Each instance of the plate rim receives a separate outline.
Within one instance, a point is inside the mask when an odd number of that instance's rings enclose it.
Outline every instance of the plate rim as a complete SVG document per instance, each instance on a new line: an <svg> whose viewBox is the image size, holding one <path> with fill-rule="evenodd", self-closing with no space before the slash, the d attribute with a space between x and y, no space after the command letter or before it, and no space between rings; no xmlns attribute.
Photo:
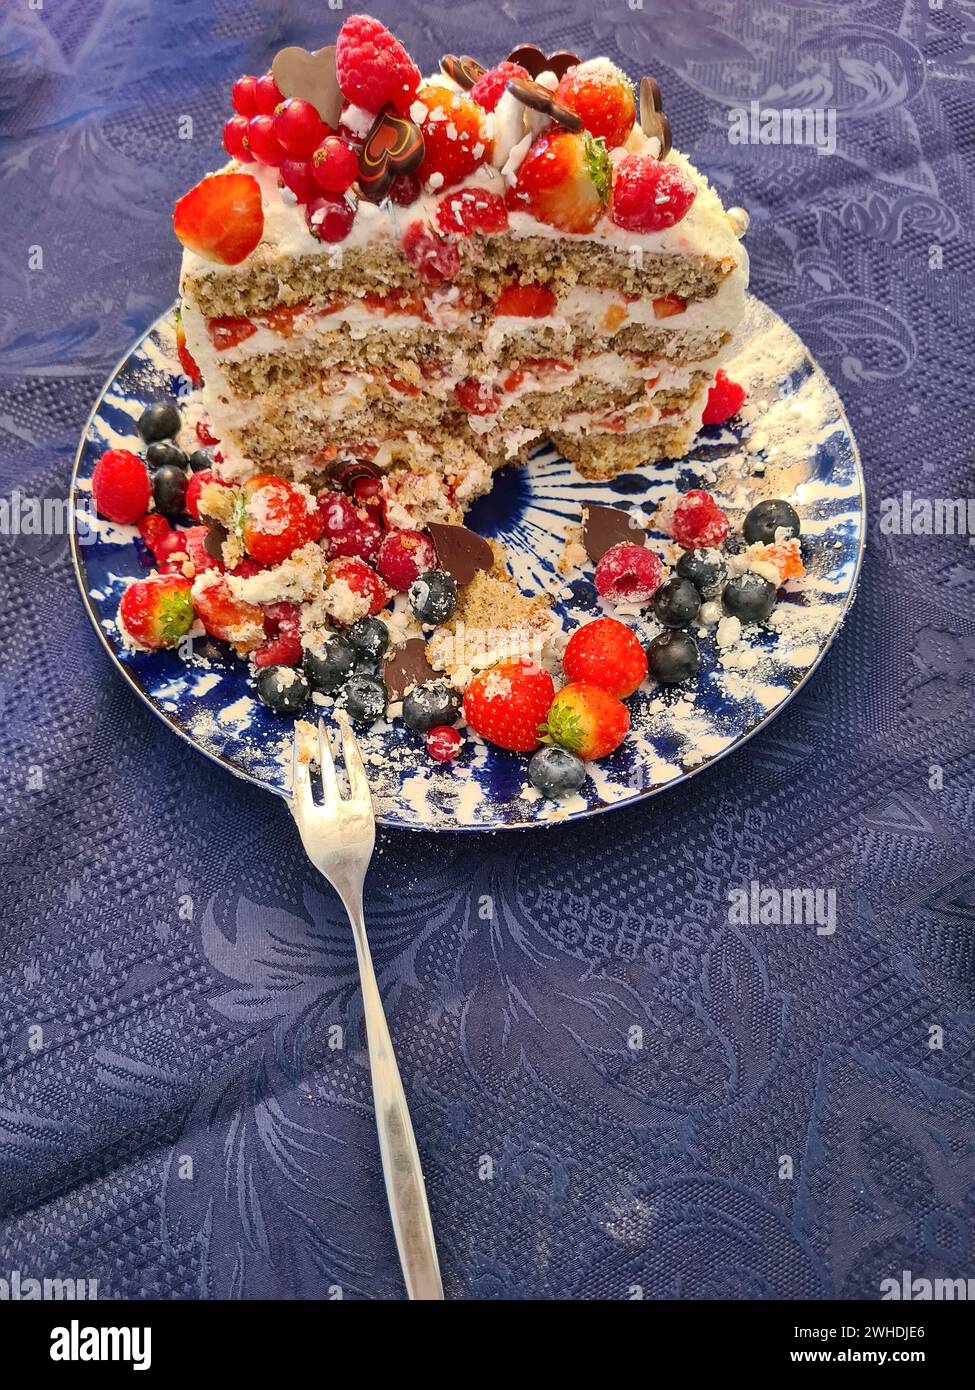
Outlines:
<svg viewBox="0 0 975 1390"><path fill-rule="evenodd" d="M841 616L813 662L779 705L770 713L705 762L664 783L634 791L634 796L548 818L495 825L457 824L432 825L392 823L375 811L376 824L386 831L434 834L490 834L554 829L627 808L632 808L687 782L717 765L770 725L793 702L819 668L845 624L857 596L865 554L867 534L867 507L866 484L859 444L840 393L805 342L781 313L747 289L745 298L752 299L784 323L802 345L813 368L827 381L838 405L838 415L849 439L859 487L860 525L854 571ZM91 427L119 372L154 330L174 315L179 306L178 298L156 316L116 361L102 385L83 424L70 475L68 497L70 516L69 549L72 566L84 608L112 665L143 705L184 743L239 780L275 796L290 807L291 797L285 789L264 781L199 743L147 694L107 637L87 591L75 520L80 491L78 475Z"/></svg>

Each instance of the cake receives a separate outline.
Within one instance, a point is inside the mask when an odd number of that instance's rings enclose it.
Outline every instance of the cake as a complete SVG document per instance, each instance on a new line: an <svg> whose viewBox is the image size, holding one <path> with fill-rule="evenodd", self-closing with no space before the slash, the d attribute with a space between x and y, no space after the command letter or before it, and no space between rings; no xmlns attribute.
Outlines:
<svg viewBox="0 0 975 1390"><path fill-rule="evenodd" d="M600 478L686 452L701 423L709 392L742 313L747 276L743 214L728 214L705 178L673 148L655 81L644 77L638 92L609 60L521 47L489 71L470 58L444 57L440 73L424 80L403 48L376 22L357 15L344 24L336 50L283 50L265 78L238 81L224 142L234 157L224 170L203 180L177 207L176 230L185 244L180 289L185 345L201 374L203 400L220 447L216 472L230 482L269 471L319 489L350 459L381 474L387 515L395 526L458 521L502 465L522 462L547 439L587 477Z"/></svg>

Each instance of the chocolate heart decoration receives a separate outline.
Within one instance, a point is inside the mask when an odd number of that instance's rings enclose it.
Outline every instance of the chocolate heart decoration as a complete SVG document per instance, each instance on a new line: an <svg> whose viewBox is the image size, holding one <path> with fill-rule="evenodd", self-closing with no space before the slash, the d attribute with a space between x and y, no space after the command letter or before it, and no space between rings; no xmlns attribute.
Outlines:
<svg viewBox="0 0 975 1390"><path fill-rule="evenodd" d="M550 116L566 129L573 132L582 131L583 125L582 118L558 102L550 91L536 82L521 78L512 78L506 83L506 88L519 102L533 110Z"/></svg>
<svg viewBox="0 0 975 1390"><path fill-rule="evenodd" d="M313 52L294 46L283 49L275 57L271 66L272 76L283 97L301 98L313 105L324 122L333 129L337 129L344 101L337 79L335 56L336 49L334 45Z"/></svg>
<svg viewBox="0 0 975 1390"><path fill-rule="evenodd" d="M655 79L646 75L641 81L639 95L640 123L643 133L649 138L657 138L660 144L659 158L663 159L669 152L672 147L672 136L669 120L663 113L660 89Z"/></svg>
<svg viewBox="0 0 975 1390"><path fill-rule="evenodd" d="M537 78L542 72L551 71L561 80L567 70L579 64L581 60L578 55L569 51L559 51L549 57L536 45L528 44L518 48L508 55L506 61L517 64L525 68L533 78Z"/></svg>
<svg viewBox="0 0 975 1390"><path fill-rule="evenodd" d="M589 559L597 564L612 547L623 543L643 545L646 539L646 533L628 513L617 508L592 504L583 508L583 544Z"/></svg>
<svg viewBox="0 0 975 1390"><path fill-rule="evenodd" d="M419 127L408 117L399 115L392 105L387 105L378 115L360 152L358 181L361 193L369 201L378 203L385 197L394 178L414 172L422 162L424 154L424 140Z"/></svg>
<svg viewBox="0 0 975 1390"><path fill-rule="evenodd" d="M430 523L427 528L441 566L460 586L470 583L478 571L492 571L495 561L494 553L489 543L476 533L463 526L455 526L438 523Z"/></svg>
<svg viewBox="0 0 975 1390"><path fill-rule="evenodd" d="M459 57L453 55L446 55L440 59L440 68L442 72L464 90L470 90L486 70L478 61L467 55Z"/></svg>
<svg viewBox="0 0 975 1390"><path fill-rule="evenodd" d="M391 651L385 661L382 674L389 703L401 700L410 689L437 679L439 674L430 666L426 656L424 638L411 638Z"/></svg>

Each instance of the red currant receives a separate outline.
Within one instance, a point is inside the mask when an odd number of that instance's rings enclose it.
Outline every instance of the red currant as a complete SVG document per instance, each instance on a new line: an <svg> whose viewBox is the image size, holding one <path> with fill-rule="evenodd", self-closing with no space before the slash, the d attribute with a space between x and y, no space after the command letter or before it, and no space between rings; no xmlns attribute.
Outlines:
<svg viewBox="0 0 975 1390"><path fill-rule="evenodd" d="M247 119L258 114L257 93L257 87L258 79L253 76L242 76L233 84L231 100L233 108L238 114Z"/></svg>
<svg viewBox="0 0 975 1390"><path fill-rule="evenodd" d="M281 180L295 195L300 203L307 203L318 191L312 173L311 163L305 156L285 159L279 167Z"/></svg>
<svg viewBox="0 0 975 1390"><path fill-rule="evenodd" d="M267 72L255 82L255 106L256 114L271 116L283 99L271 73Z"/></svg>
<svg viewBox="0 0 975 1390"><path fill-rule="evenodd" d="M356 480L352 489L352 494L358 504L368 506L375 506L381 502L383 494L382 479L375 477L363 477Z"/></svg>
<svg viewBox="0 0 975 1390"><path fill-rule="evenodd" d="M439 762L451 761L459 752L463 743L462 737L456 729L446 725L441 725L430 730L426 736L426 746L430 757Z"/></svg>
<svg viewBox="0 0 975 1390"><path fill-rule="evenodd" d="M318 186L324 191L334 193L344 193L356 180L358 173L358 158L355 152L347 142L336 136L329 136L314 153L311 160L313 175Z"/></svg>
<svg viewBox="0 0 975 1390"><path fill-rule="evenodd" d="M321 241L329 243L342 242L348 235L355 219L357 203L354 198L341 195L323 194L308 202L306 209L306 220L311 234Z"/></svg>
<svg viewBox="0 0 975 1390"><path fill-rule="evenodd" d="M247 138L247 146L254 158L267 165L278 166L287 156L285 151L278 141L274 133L274 121L272 116L265 114L251 118L248 123Z"/></svg>
<svg viewBox="0 0 975 1390"><path fill-rule="evenodd" d="M397 176L390 187L389 194L390 199L398 206L410 206L418 200L422 191L422 184L419 178L414 174Z"/></svg>
<svg viewBox="0 0 975 1390"><path fill-rule="evenodd" d="M275 134L280 143L290 155L310 155L323 139L327 129L313 104L299 98L288 98L274 112Z"/></svg>
<svg viewBox="0 0 975 1390"><path fill-rule="evenodd" d="M248 121L243 115L236 115L225 123L223 134L223 144L228 153L234 158L243 163L252 162L254 157L247 147L245 140L248 130Z"/></svg>

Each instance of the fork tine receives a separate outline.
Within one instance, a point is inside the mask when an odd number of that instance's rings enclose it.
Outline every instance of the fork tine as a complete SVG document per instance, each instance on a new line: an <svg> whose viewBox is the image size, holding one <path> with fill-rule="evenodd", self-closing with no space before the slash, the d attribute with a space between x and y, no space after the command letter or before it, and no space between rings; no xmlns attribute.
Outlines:
<svg viewBox="0 0 975 1390"><path fill-rule="evenodd" d="M371 796L367 777L358 744L348 719L344 711L336 711L336 719L341 730L343 755L351 793L353 799L365 801L371 805Z"/></svg>
<svg viewBox="0 0 975 1390"><path fill-rule="evenodd" d="M291 780L292 800L293 806L296 810L303 809L311 803L312 796L310 782L309 767L299 758L299 735L296 729L292 746Z"/></svg>
<svg viewBox="0 0 975 1390"><path fill-rule="evenodd" d="M333 809L339 800L339 790L329 734L322 716L318 722L318 740L319 762L323 786L324 802L326 809Z"/></svg>

